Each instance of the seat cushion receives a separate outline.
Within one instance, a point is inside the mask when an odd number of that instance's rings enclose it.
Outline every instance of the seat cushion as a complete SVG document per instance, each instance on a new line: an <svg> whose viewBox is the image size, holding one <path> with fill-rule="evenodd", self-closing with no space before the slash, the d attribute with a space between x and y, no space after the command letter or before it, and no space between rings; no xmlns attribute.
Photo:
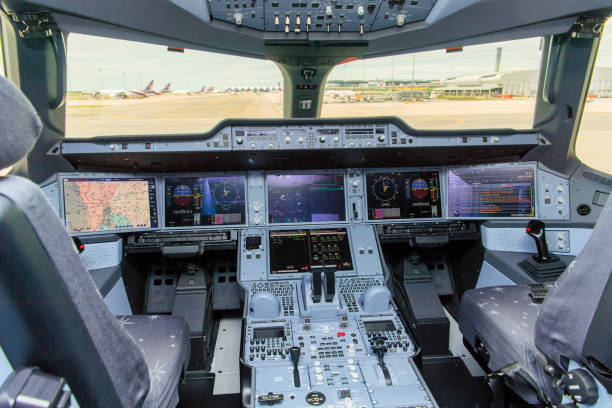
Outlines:
<svg viewBox="0 0 612 408"><path fill-rule="evenodd" d="M459 327L464 337L471 346L475 348L477 337L481 340L488 352L489 356L488 368L494 372L504 367L517 362L521 364L525 370L544 392L548 396L553 400L560 396L557 388L552 385L551 378L543 371L547 361L540 351L535 347L535 322L540 310L540 305L533 302L530 297L530 287L523 285L516 286L502 286L477 289L467 291L462 297L459 320ZM511 387L530 404L538 404L537 397L526 384L518 383Z"/></svg>
<svg viewBox="0 0 612 408"><path fill-rule="evenodd" d="M186 368L189 361L190 350L189 331L187 324L182 318L170 316L150 315L135 315L131 316L118 316L119 321L137 343L144 355L148 368L150 380L150 389L142 408L160 408L175 407L178 403L178 387L182 374Z"/></svg>

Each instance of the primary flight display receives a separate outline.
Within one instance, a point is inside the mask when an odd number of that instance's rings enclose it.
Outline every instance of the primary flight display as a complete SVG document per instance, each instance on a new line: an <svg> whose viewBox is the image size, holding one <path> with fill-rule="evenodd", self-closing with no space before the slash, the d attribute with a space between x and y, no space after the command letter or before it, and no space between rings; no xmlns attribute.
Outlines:
<svg viewBox="0 0 612 408"><path fill-rule="evenodd" d="M378 172L366 173L366 180L368 215L368 220L408 219L437 218L442 216L440 192L440 173L436 171L400 171L396 172Z"/></svg>
<svg viewBox="0 0 612 408"><path fill-rule="evenodd" d="M246 176L220 176L218 177L184 177L168 178L164 179L165 199L165 227L184 227L222 225L240 225L246 223L245 210L245 194Z"/></svg>

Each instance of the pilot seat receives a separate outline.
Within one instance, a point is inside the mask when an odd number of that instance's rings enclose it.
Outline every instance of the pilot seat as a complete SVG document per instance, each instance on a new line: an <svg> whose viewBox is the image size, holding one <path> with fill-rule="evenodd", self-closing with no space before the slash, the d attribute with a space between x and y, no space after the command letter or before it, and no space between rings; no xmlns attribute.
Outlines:
<svg viewBox="0 0 612 408"><path fill-rule="evenodd" d="M597 395L597 388L592 378L596 378L610 394L612 390L612 327L607 320L612 306L612 257L608 235L612 227L612 200L608 200L588 243L555 283L544 287L540 285L524 285L478 288L467 291L463 296L460 311L459 326L465 340L491 372L490 384L499 402L503 397L503 382L530 405L556 405L561 403L564 394L575 379L580 376L579 393L583 403L593 403Z"/></svg>
<svg viewBox="0 0 612 408"><path fill-rule="evenodd" d="M115 316L111 313L82 262L66 229L37 185L25 178L9 176L0 178L0 344L14 369L36 366L48 374L65 378L81 407L107 408L112 407L175 407L178 403L178 385L189 360L190 349L187 324L182 318L151 315ZM0 75L0 146L0 169L13 165L29 152L41 132L42 125L33 107L23 94L5 78Z"/></svg>

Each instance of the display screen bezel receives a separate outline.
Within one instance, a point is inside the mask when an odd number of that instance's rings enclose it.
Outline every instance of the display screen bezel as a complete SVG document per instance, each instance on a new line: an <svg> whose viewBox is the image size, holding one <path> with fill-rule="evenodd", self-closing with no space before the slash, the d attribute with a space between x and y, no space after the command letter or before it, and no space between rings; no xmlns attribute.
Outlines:
<svg viewBox="0 0 612 408"><path fill-rule="evenodd" d="M449 167L445 169L446 188L445 189L445 200L447 204L445 215L447 219L454 220L468 219L471 220L528 220L537 218L539 213L539 184L537 163L533 162L527 162L525 163L509 163L485 165L472 165ZM534 216L452 216L450 213L450 205L448 205L450 197L450 172L459 169L481 169L494 168L498 169L503 167L510 168L530 168L533 173L533 181L534 189L533 196Z"/></svg>
<svg viewBox="0 0 612 408"><path fill-rule="evenodd" d="M57 184L58 184L59 206L58 213L62 222L66 229L67 233L71 236L82 236L126 233L135 232L157 231L161 229L162 222L164 221L160 206L160 193L159 176L155 174L145 173L141 174L125 173L58 173ZM156 199L155 208L157 212L157 226L146 228L139 228L121 229L98 231L80 232L70 231L67 224L66 213L66 207L64 185L65 181L71 179L91 180L110 179L141 180L145 179L149 180L153 180L155 188L155 195Z"/></svg>
<svg viewBox="0 0 612 408"><path fill-rule="evenodd" d="M158 201L158 206L163 215L163 223L160 227L161 230L173 230L171 231L184 230L213 229L228 229L244 227L248 225L249 221L248 180L248 176L246 172L228 172L224 173L189 173L165 174L161 176L158 197L161 197L161 202ZM215 225L187 226L166 227L166 212L165 199L166 179L188 178L218 178L220 177L244 177L245 212L244 223L237 224Z"/></svg>
<svg viewBox="0 0 612 408"><path fill-rule="evenodd" d="M266 211L265 215L267 224L271 226L285 226L308 225L329 225L348 224L348 195L346 173L344 170L317 170L315 171L302 171L280 172L264 172L264 178ZM341 175L343 180L344 202L344 219L336 221L312 222L277 223L270 222L269 184L268 181L268 176L299 175Z"/></svg>

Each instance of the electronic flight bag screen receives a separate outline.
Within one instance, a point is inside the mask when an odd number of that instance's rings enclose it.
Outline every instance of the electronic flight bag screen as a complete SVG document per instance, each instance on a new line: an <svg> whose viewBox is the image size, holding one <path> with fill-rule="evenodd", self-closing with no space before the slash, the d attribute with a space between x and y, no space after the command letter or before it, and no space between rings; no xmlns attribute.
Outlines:
<svg viewBox="0 0 612 408"><path fill-rule="evenodd" d="M400 219L438 218L442 216L440 189L440 176L438 171L400 171L396 172L386 172L366 173L366 180L368 215L368 219L372 221L379 220Z"/></svg>
<svg viewBox="0 0 612 408"><path fill-rule="evenodd" d="M473 167L450 169L448 175L448 216L457 218L484 217L535 217L535 184L534 180L535 166L529 165L507 165L509 166Z"/></svg>
<svg viewBox="0 0 612 408"><path fill-rule="evenodd" d="M304 174L282 175L267 175L268 216L270 224L289 223L300 223L304 222L311 223L338 222L346 220L345 204L344 175L340 173L330 174Z"/></svg>
<svg viewBox="0 0 612 408"><path fill-rule="evenodd" d="M182 177L165 179L165 227L183 227L223 225L236 225L245 224L246 219L245 212L245 192L246 176L220 176L216 177Z"/></svg>

